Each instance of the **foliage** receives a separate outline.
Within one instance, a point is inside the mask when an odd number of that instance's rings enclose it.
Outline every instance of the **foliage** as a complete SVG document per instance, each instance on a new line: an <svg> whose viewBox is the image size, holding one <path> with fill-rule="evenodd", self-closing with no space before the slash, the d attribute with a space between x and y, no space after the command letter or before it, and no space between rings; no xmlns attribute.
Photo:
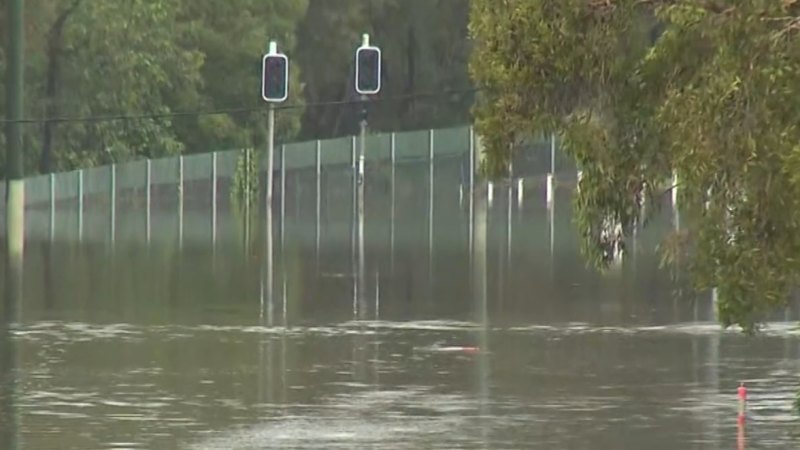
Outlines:
<svg viewBox="0 0 800 450"><path fill-rule="evenodd" d="M276 114L276 137L279 143L298 138L327 138L357 131L360 106L333 105L304 108L305 103L353 100L353 52L366 31L384 51L386 74L381 101L370 106L370 127L395 130L461 124L468 121L472 95L393 100L388 98L418 93L469 88L467 27L469 2L456 0L231 0L223 2L215 0L54 0L26 3L26 68L25 117L41 121L25 125L25 162L28 175L142 158L246 147L263 148L266 141L266 116L260 96L260 57L272 38L291 59L290 104L302 106ZM158 116L132 120L54 121L58 118L109 116ZM247 112L193 115L172 113L233 109ZM0 8L0 29L5 22L5 8ZM8 33L1 33L0 42L7 45ZM4 52L0 51L0 68L4 67ZM0 151L0 175L5 155Z"/></svg>
<svg viewBox="0 0 800 450"><path fill-rule="evenodd" d="M238 158L230 192L232 204L237 211L242 211L247 205L253 210L259 197L259 162L258 153L251 148L248 148L241 151Z"/></svg>
<svg viewBox="0 0 800 450"><path fill-rule="evenodd" d="M319 70L305 70L302 75L308 102L356 100L357 96L353 86L353 55L363 33L369 33L373 44L382 47L384 78L380 101L369 106L369 120L371 128L397 131L405 129L438 127L467 123L473 95L459 95L412 99L412 94L470 89L471 83L467 70L469 51L467 32L469 2L459 0L310 0L308 12L297 29L299 43L296 58L301 67L315 67ZM302 138L323 138L357 133L360 116L360 105L330 105L305 110Z"/></svg>
<svg viewBox="0 0 800 450"><path fill-rule="evenodd" d="M528 135L557 129L566 148L584 172L575 202L578 227L587 259L602 267L600 236L608 223L620 222L627 236L640 225L641 198L650 206L672 187L668 180L675 171L685 232L668 240L664 255L669 264L684 261L697 289L719 288L718 313L723 326L737 325L752 333L769 310L784 304L789 288L798 282L800 246L800 120L800 3L795 1L745 0L734 2L706 0L563 0L558 2L474 0L471 9L470 32L475 41L469 72L485 91L476 110L477 128L484 140L489 157L484 169L489 176L502 175L516 143Z"/></svg>
<svg viewBox="0 0 800 450"><path fill-rule="evenodd" d="M35 168L42 172L171 155L259 145L265 142L266 114L170 115L177 112L260 107L260 59L270 38L279 40L282 52L292 53L296 23L306 14L307 0L234 0L223 2L207 0L124 0L116 2L83 0L54 0L49 2L32 2L26 11L26 117L45 120L26 126L26 165L28 174ZM297 134L302 108L277 114L276 135L285 140ZM64 122L51 119L62 117L136 116L135 119L73 121ZM293 66L292 77L295 82L291 102L302 105L299 67ZM4 33L0 38L5 43L8 38Z"/></svg>

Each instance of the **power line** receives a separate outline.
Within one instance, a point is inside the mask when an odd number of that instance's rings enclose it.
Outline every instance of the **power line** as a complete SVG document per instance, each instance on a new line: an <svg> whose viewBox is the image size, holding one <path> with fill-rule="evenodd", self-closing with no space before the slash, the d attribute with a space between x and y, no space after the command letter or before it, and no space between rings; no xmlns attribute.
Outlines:
<svg viewBox="0 0 800 450"><path fill-rule="evenodd" d="M66 123L87 123L165 119L185 117L194 117L215 115L253 113L267 110L267 105L260 106L197 111L184 111L161 113L124 114L68 117L40 118L35 119L27 118L15 120L5 119L0 120L3 125L16 123L25 124ZM475 87L469 89L447 90L433 92L415 93L372 99L365 101L358 99L326 101L303 104L282 104L273 106L276 111L280 111L330 106L336 106L383 103L395 101L442 97L477 93L481 90Z"/></svg>

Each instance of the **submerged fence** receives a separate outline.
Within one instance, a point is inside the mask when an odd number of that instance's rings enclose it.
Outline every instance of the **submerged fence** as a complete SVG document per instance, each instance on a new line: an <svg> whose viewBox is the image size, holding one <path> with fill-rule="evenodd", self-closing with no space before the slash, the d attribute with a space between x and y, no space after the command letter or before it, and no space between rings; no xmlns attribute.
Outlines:
<svg viewBox="0 0 800 450"><path fill-rule="evenodd" d="M263 209L267 164L262 151L246 150L232 150L145 160L32 177L25 179L26 239L113 241L133 237L150 241L154 231L172 230L180 242L194 234L209 236L215 241L221 226L228 226L226 213L233 209L232 189L258 186L257 195L245 204ZM448 177L448 185L460 184L466 188L470 182L471 156L475 141L472 126L453 128L367 135L365 155L368 181L376 172L393 174L396 167L416 165L428 175L431 195L434 189L434 167L441 161L449 161L448 166L459 168L457 178ZM358 140L355 136L334 139L285 144L276 148L273 167L276 173L274 200L284 208L287 172L303 179L301 189L316 189L320 196L354 188L357 174ZM552 165L559 171L572 165L561 153L551 163L550 140L544 139L515 158L514 171L517 176L547 173ZM3 182L0 192L5 199L5 186ZM0 230L6 231L3 220Z"/></svg>

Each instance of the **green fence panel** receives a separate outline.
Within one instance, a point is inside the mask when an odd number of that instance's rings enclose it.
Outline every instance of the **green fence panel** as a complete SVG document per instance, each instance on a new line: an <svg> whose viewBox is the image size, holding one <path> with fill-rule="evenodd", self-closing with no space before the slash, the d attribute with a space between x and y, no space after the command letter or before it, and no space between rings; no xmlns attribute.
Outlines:
<svg viewBox="0 0 800 450"><path fill-rule="evenodd" d="M287 144L285 148L286 160L286 170L299 169L305 169L314 167L316 162L316 141L310 141L299 143Z"/></svg>
<svg viewBox="0 0 800 450"><path fill-rule="evenodd" d="M435 130L433 138L434 142L434 153L435 157L456 155L468 153L469 149L469 139L470 127L458 127L438 130Z"/></svg>
<svg viewBox="0 0 800 450"><path fill-rule="evenodd" d="M167 158L162 158L151 160L151 181L153 185L177 184L178 180L179 164L179 157L169 157Z"/></svg>
<svg viewBox="0 0 800 450"><path fill-rule="evenodd" d="M118 190L140 189L144 189L146 182L146 160L140 160L117 165L116 184Z"/></svg>
<svg viewBox="0 0 800 450"><path fill-rule="evenodd" d="M212 168L212 153L206 153L187 156L184 157L184 181L194 181L210 179Z"/></svg>
<svg viewBox="0 0 800 450"><path fill-rule="evenodd" d="M396 157L398 161L427 159L429 154L429 134L428 130L415 131L396 133Z"/></svg>
<svg viewBox="0 0 800 450"><path fill-rule="evenodd" d="M243 150L228 150L226 151L217 152L217 177L223 179L233 179L235 175L237 165L240 157L244 159L245 151Z"/></svg>
<svg viewBox="0 0 800 450"><path fill-rule="evenodd" d="M335 139L325 140L321 142L321 165L328 165L352 164L352 137L343 137Z"/></svg>
<svg viewBox="0 0 800 450"><path fill-rule="evenodd" d="M368 135L366 139L365 159L369 162L389 161L391 156L390 152L391 144L391 133L378 134Z"/></svg>
<svg viewBox="0 0 800 450"><path fill-rule="evenodd" d="M69 200L77 198L78 194L78 175L79 171L72 171L68 172L55 174L55 196L57 201Z"/></svg>
<svg viewBox="0 0 800 450"><path fill-rule="evenodd" d="M98 195L110 192L111 174L110 166L105 166L99 167L84 169L84 195Z"/></svg>
<svg viewBox="0 0 800 450"><path fill-rule="evenodd" d="M50 197L50 175L40 175L25 179L25 201L26 205L46 203L49 203ZM3 202L5 205L5 198L3 198Z"/></svg>

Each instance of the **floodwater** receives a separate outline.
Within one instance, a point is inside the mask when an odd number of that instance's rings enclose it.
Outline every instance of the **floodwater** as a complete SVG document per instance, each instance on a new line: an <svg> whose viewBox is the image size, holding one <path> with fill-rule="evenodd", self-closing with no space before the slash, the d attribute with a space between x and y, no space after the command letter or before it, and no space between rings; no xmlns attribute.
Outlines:
<svg viewBox="0 0 800 450"><path fill-rule="evenodd" d="M394 203L387 187L367 178L364 278L354 299L357 269L350 184L342 177L343 190L326 194L317 228L314 188L306 189L307 174L290 184L284 222L275 217L273 295L265 294L263 217L247 229L224 209L215 239L188 233L180 246L175 238L172 212L155 212L150 244L136 231L112 244L102 239L29 239L26 250L23 298L6 306L0 344L0 448L12 450L143 449L540 449L790 449L800 443L800 425L791 410L800 368L796 307L775 314L764 334L751 338L715 325L710 294L680 295L653 251L658 236L672 226L668 213L650 230L641 234L620 267L605 276L584 267L570 218L569 191L560 189L552 215L546 207L540 178L528 183L522 202L504 186L496 186L491 207L459 197L457 177L437 172L435 195L430 197L424 169L399 175ZM750 389L746 426L738 427L736 389L743 379ZM119 224L141 223L136 211L119 213Z"/></svg>

